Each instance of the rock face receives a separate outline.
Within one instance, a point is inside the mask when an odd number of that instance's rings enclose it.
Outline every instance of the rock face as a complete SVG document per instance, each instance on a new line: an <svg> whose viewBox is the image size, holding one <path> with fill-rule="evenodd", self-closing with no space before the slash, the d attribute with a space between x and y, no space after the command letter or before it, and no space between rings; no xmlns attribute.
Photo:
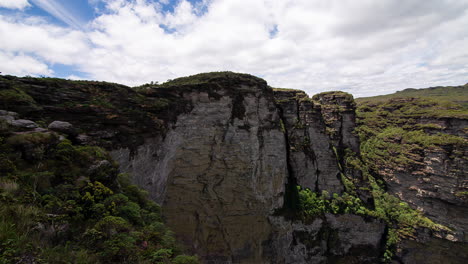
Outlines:
<svg viewBox="0 0 468 264"><path fill-rule="evenodd" d="M275 238L272 244L272 263L378 263L382 252L381 242L384 237L385 224L376 220L366 221L362 217L354 215L339 215L325 214L324 218L318 218L308 225L301 222L292 222L288 221L283 218L272 218L276 231Z"/></svg>
<svg viewBox="0 0 468 264"><path fill-rule="evenodd" d="M383 238L385 224L377 221L368 223L358 216L338 216L328 215L324 218L319 218L311 224L293 223L281 217L272 216L274 211L283 207L283 197L288 194L285 185L298 183L313 190L340 194L345 189L340 179L340 165L329 139L321 111L302 91L275 91L275 95L262 81L231 83L205 90L186 87L179 96L190 111L180 114L164 136L156 134L132 153L129 149L114 150L113 155L124 170L138 176L134 180L150 192L151 197L162 204L169 226L176 230L179 237L208 263L327 263L331 261L360 261L364 263L374 263L381 255L380 242ZM153 96L160 92L168 92L155 90Z"/></svg>
<svg viewBox="0 0 468 264"><path fill-rule="evenodd" d="M423 150L420 160L420 164L416 166L412 166L404 171L397 171L390 177L385 177L389 190L403 200L425 212L426 215L435 221L449 227L454 230L455 234L454 240L459 241L468 241L468 202L466 195L462 195L467 189L468 176L465 170L467 165L465 157L468 153L468 151L452 146L447 146L446 149L440 148L436 148ZM460 156L450 157L450 153L457 151L463 151L464 155Z"/></svg>
<svg viewBox="0 0 468 264"><path fill-rule="evenodd" d="M341 193L344 189L340 179L340 171L337 158L332 148L326 132L326 127L319 107L312 102L304 92L300 91L280 90L276 90L275 94L283 119L284 128L287 133L289 152L289 158L291 177L296 179L299 185L309 188L318 192L327 191L330 193Z"/></svg>
<svg viewBox="0 0 468 264"><path fill-rule="evenodd" d="M301 221L288 214L296 198L298 184L317 193L324 191L341 195L348 189L342 181L346 179L358 187L355 194L369 203L369 186L365 184L360 169L348 169L346 158L350 153L359 158L359 138L354 134L355 122L355 105L351 95L339 92L319 94L311 99L302 91L281 89L273 90L263 80L249 75L228 73L213 73L178 79L158 87L144 87L137 90L115 84L27 78L0 77L0 93L9 94L10 99L0 98L0 105L7 111L0 111L1 121L16 121L18 115L41 124L52 123L50 129L64 133L71 140L78 144L100 145L110 150L114 160L120 164L120 171L132 174L134 183L146 189L152 199L161 204L165 220L188 250L199 255L204 263L379 263L384 253L388 227L382 220L350 214L323 214L307 222ZM466 197L460 194L466 190L466 159L455 159L449 154L466 149L425 149L419 165L404 173L395 174L387 182L390 191L415 207L420 208L433 219L457 230L454 234L432 234L419 229L417 239L402 241L396 255L398 263L420 263L426 253L433 257L432 263L441 263L446 259L451 263L463 263L467 222ZM441 121L446 130L458 135L464 133L465 120ZM92 165L91 170L111 166L111 161ZM442 250L453 245L460 258Z"/></svg>
<svg viewBox="0 0 468 264"><path fill-rule="evenodd" d="M419 237L418 240L403 240L400 246L402 248L398 252L397 257L398 263L426 263L430 264L451 263L465 263L468 258L468 252L466 243L461 243L450 241L445 239L435 238L424 232L418 232Z"/></svg>
<svg viewBox="0 0 468 264"><path fill-rule="evenodd" d="M398 125L401 133L384 139L392 145L408 147L403 156L409 161L391 164L378 164L378 173L385 182L389 193L393 194L424 213L431 219L450 228L453 232L450 236L450 241L468 241L468 177L466 173L468 148L466 143L468 138L466 127L468 121L461 113L454 114L450 112L457 108L451 105L449 112L433 101L428 101L422 98L410 98L390 98L386 100L363 102L360 107L362 118L377 120L386 120L374 123L375 127L389 127ZM407 142L410 137L401 134L406 132L402 128L418 133L428 141L430 141L431 136L439 136L443 139L437 144L427 144ZM413 110L407 110L408 106L412 106ZM386 116L378 116L381 112Z"/></svg>
<svg viewBox="0 0 468 264"><path fill-rule="evenodd" d="M282 207L287 168L285 137L280 128L280 119L275 104L273 93L261 79L252 83L236 84L212 89L211 93L189 89L180 95L191 105L191 111L180 115L163 138L156 138L149 141L138 149L129 160L129 150L114 151L114 156L127 170L138 176L136 181L147 189L152 197L163 205L164 214L173 230L177 230L178 237L204 258L207 263L267 263L264 257L263 244L271 236L272 228L267 218L276 209Z"/></svg>
<svg viewBox="0 0 468 264"><path fill-rule="evenodd" d="M328 129L328 133L330 136L333 145L338 149L349 149L356 153L360 153L359 144L359 140L354 130L356 126L356 113L355 115L356 105L353 99L352 95L342 92L325 92L313 96L313 100L316 101L321 105L320 110Z"/></svg>

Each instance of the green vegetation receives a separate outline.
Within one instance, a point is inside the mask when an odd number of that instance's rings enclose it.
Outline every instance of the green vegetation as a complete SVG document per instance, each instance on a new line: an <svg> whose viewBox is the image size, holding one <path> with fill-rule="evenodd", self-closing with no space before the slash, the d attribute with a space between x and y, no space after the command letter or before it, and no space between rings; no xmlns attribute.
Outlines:
<svg viewBox="0 0 468 264"><path fill-rule="evenodd" d="M390 261L396 248L396 244L403 238L410 238L414 236L415 230L416 228L423 227L435 230L450 230L446 227L435 223L428 218L424 216L421 212L411 208L407 203L403 202L398 198L387 193L382 189L373 177L369 175L368 177L371 183L373 196L375 201L375 210L368 212L370 216L376 217L384 220L389 225L389 232L387 236L386 246L386 250L384 254L384 261Z"/></svg>
<svg viewBox="0 0 468 264"><path fill-rule="evenodd" d="M348 150L344 151L344 165L347 169L358 170L362 172L364 180L369 182L369 187L360 187L370 189L374 202L372 209L366 206L358 197L354 180L342 175L342 181L346 188L346 192L341 195L336 194L318 193L298 187L299 203L298 217L304 221L309 222L325 213L338 214L348 213L381 219L389 226L383 259L386 263L391 260L398 244L403 238L414 238L416 228L424 227L434 230L448 230L448 228L433 222L419 211L412 208L406 203L384 191L384 182L378 179L386 176L396 170L407 171L420 165L424 157L424 151L450 146L453 150L452 155L464 155L461 151L455 151L466 146L467 142L463 137L445 133L438 118L467 118L468 109L463 105L464 98L461 93L466 97L468 90L465 86L464 89L456 88L456 95L443 94L439 88L430 91L440 93L439 98L435 99L427 97L414 98L410 97L384 96L358 100L357 119L358 126L356 130L361 140L361 157ZM312 97L324 107L334 107L339 111L339 105L330 105L329 100L334 104L353 99L345 93L337 92L326 92ZM458 197L465 197L465 193L461 192L454 195ZM415 91L406 91L405 95L414 95ZM450 101L439 100L441 97ZM336 97L341 97L337 102ZM334 149L337 156L338 151Z"/></svg>
<svg viewBox="0 0 468 264"><path fill-rule="evenodd" d="M431 99L435 100L439 102L451 102L457 104L461 106L465 109L468 109L468 84L464 84L466 85L457 86L435 87L423 89L413 89L411 88L400 91L393 94L377 96L373 97L362 98L358 98L355 100L359 103L367 102L371 101L375 102L382 101L388 101L394 98L414 98Z"/></svg>
<svg viewBox="0 0 468 264"><path fill-rule="evenodd" d="M370 165L371 172L383 175L388 168L403 170L409 165L416 165L420 162L425 149L432 149L449 145L456 148L464 146L468 143L463 137L444 133L443 126L443 118L468 118L468 107L463 103L464 99L468 102L468 88L466 85L458 87L434 88L415 90L406 90L392 95L358 99L357 118L357 127L356 132L360 135L362 156L365 162ZM416 98L408 96L422 95ZM457 100L462 103L458 105ZM434 95L434 98L428 97Z"/></svg>
<svg viewBox="0 0 468 264"><path fill-rule="evenodd" d="M409 131L399 127L388 127L383 129L380 133L367 137L361 133L365 133L364 127L360 127L358 131L360 132L362 141L361 146L362 155L373 171L377 172L386 168L390 168L398 170L406 170L408 165L415 165L420 164L424 150L444 145L461 146L466 145L466 140L460 137L442 133L438 133L433 135L426 133L422 130Z"/></svg>
<svg viewBox="0 0 468 264"><path fill-rule="evenodd" d="M66 140L61 140L54 134L46 132L15 134L2 128L0 137L0 263L166 263L189 264L198 263L197 257L184 255L182 250L175 241L173 234L162 222L159 206L147 198L147 193L130 183L129 175L118 173L118 168L104 149L91 146L77 146Z"/></svg>
<svg viewBox="0 0 468 264"><path fill-rule="evenodd" d="M384 220L390 228L387 237L384 259L388 261L392 258L396 245L402 238L412 238L416 227L425 227L435 230L448 229L431 221L420 212L411 208L408 204L385 192L383 186L383 181L375 179L387 177L396 171L410 172L421 166L426 151L435 150L449 146L452 150L452 158L457 155L461 157L463 152L456 150L466 148L467 140L460 136L444 133L443 118L468 118L468 88L466 85L457 87L439 87L419 90L409 89L389 95L357 99L357 132L361 141L361 152L362 160L352 156L347 156L347 164L362 171L370 183L375 205L375 210L367 211L367 214Z"/></svg>
<svg viewBox="0 0 468 264"><path fill-rule="evenodd" d="M288 92L297 92L304 93L304 91L298 89L284 88L278 88L270 87L274 90L272 91L279 92L283 92L281 91Z"/></svg>
<svg viewBox="0 0 468 264"><path fill-rule="evenodd" d="M120 138L102 139L95 143L105 147L117 143L124 145L129 145L141 139L139 135L146 129L163 130L162 124L158 117L167 116L159 113L166 111L176 103L177 97L162 98L158 96L147 96L135 91L128 87L121 85L110 83L90 81L70 81L53 78L38 78L26 77L22 78L11 76L0 76L1 85L0 90L0 109L20 113L23 118L34 118L36 123L40 124L44 127L54 120L61 120L76 124L76 132L81 133L98 130L102 128L112 126L115 134Z"/></svg>
<svg viewBox="0 0 468 264"><path fill-rule="evenodd" d="M367 210L360 199L347 193L340 196L335 193L331 196L324 190L320 195L307 188L297 187L299 194L299 217L304 221L308 222L325 213L340 214L347 213L365 215Z"/></svg>
<svg viewBox="0 0 468 264"><path fill-rule="evenodd" d="M341 91L327 91L317 94L316 94L312 97L312 101L313 100L320 103L325 100L331 100L335 102L335 101L339 103L344 102L354 104L354 100L352 95L348 93Z"/></svg>
<svg viewBox="0 0 468 264"><path fill-rule="evenodd" d="M414 98L394 98L387 101L363 101L359 103L357 109L358 119L363 121L358 125L370 128L374 128L378 130L390 126L397 126L412 129L418 126L429 128L437 128L437 124L428 124L422 123L424 119L430 119L447 117L450 118L468 118L468 110L457 104L450 102L436 101L432 99Z"/></svg>
<svg viewBox="0 0 468 264"><path fill-rule="evenodd" d="M185 77L182 77L171 80L161 84L155 83L146 84L133 88L139 90L144 90L150 88L164 88L178 86L183 86L190 85L190 86L206 84L215 82L219 82L224 80L228 80L231 82L260 82L264 83L265 82L261 79L252 75L247 74L237 73L226 71L219 72L202 73Z"/></svg>
<svg viewBox="0 0 468 264"><path fill-rule="evenodd" d="M27 94L21 89L17 87L14 86L7 89L1 89L0 87L0 109L9 109L13 107L17 107L28 108L32 110L34 110L39 109L39 108L33 98Z"/></svg>
<svg viewBox="0 0 468 264"><path fill-rule="evenodd" d="M364 165L363 169L367 179L370 181L374 203L374 208L369 208L365 206L361 199L354 195L346 192L341 195L335 193L330 196L325 190L320 195L308 189L297 186L299 197L297 216L304 222L310 222L326 213L337 214L353 214L372 217L380 219L386 223L389 227L389 231L386 241L386 247L383 259L386 262L390 261L393 256L397 244L401 239L406 238L413 237L416 228L425 227L434 230L448 230L446 227L436 224L426 217L420 212L411 208L408 204L393 196L385 192L377 182L368 172ZM348 185L353 184L348 181Z"/></svg>

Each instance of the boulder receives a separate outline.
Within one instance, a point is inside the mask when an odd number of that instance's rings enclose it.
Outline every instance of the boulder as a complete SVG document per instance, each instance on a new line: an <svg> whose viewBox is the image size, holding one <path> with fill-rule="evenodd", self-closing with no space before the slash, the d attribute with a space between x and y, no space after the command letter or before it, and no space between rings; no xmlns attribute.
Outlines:
<svg viewBox="0 0 468 264"><path fill-rule="evenodd" d="M66 134L75 134L75 130L72 124L68 122L60 121L54 121L48 125L48 129L58 132Z"/></svg>
<svg viewBox="0 0 468 264"><path fill-rule="evenodd" d="M20 119L16 120L12 120L10 123L12 126L17 128L24 129L34 129L38 127L38 125L34 122L30 120Z"/></svg>
<svg viewBox="0 0 468 264"><path fill-rule="evenodd" d="M14 112L4 110L0 110L0 119L6 121L8 123L10 123L18 117L18 114Z"/></svg>
<svg viewBox="0 0 468 264"><path fill-rule="evenodd" d="M7 123L11 123L14 119L14 118L13 116L5 115L0 115L0 120L3 120L7 122Z"/></svg>
<svg viewBox="0 0 468 264"><path fill-rule="evenodd" d="M0 110L0 116L10 116L14 118L15 119L19 116L18 113L4 110Z"/></svg>

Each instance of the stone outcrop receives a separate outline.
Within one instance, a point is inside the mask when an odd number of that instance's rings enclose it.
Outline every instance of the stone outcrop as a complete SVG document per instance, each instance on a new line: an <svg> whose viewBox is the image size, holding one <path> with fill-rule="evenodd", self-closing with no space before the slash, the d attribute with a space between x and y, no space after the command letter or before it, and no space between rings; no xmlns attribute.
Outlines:
<svg viewBox="0 0 468 264"><path fill-rule="evenodd" d="M313 96L313 100L319 104L321 112L327 127L327 131L335 148L343 150L348 149L356 153L360 152L358 135L354 131L356 124L356 113L355 115L356 105L352 96L352 95L342 92L325 92Z"/></svg>
<svg viewBox="0 0 468 264"><path fill-rule="evenodd" d="M315 219L312 223L305 224L301 222L293 222L277 217L271 218L276 230L275 236L272 243L272 263L296 263L300 264L304 263L378 263L382 252L381 242L384 238L385 224L376 220L372 220L368 221L359 216L353 215L334 215L326 213L324 217Z"/></svg>
<svg viewBox="0 0 468 264"><path fill-rule="evenodd" d="M281 111L284 129L287 135L291 177L296 179L298 184L302 186L318 192L327 191L330 193L342 193L344 189L340 179L340 175L339 162L326 133L326 129L319 106L313 103L303 91L293 90L286 90L276 89L275 94L279 108Z"/></svg>
<svg viewBox="0 0 468 264"><path fill-rule="evenodd" d="M18 128L19 129L29 130L37 128L38 126L36 123L30 120L20 119L16 119L18 120L14 120L10 121L10 124L14 127Z"/></svg>
<svg viewBox="0 0 468 264"><path fill-rule="evenodd" d="M468 201L464 194L467 189L468 177L465 170L467 165L465 157L468 153L466 149L457 149L465 155L450 157L450 153L458 150L452 146L447 146L446 149L440 148L436 148L423 150L422 156L419 158L420 164L412 166L403 171L396 171L392 174L385 177L389 191L408 203L422 211L431 219L454 230L454 241L468 241Z"/></svg>
<svg viewBox="0 0 468 264"><path fill-rule="evenodd" d="M418 232L418 240L403 240L400 245L400 248L397 252L395 263L425 263L429 264L452 263L465 263L468 258L468 246L464 243L454 242L446 239L436 238L424 231L422 232Z"/></svg>
<svg viewBox="0 0 468 264"><path fill-rule="evenodd" d="M468 151L465 145L445 145L447 146L433 147L421 150L417 153L412 153L411 157L414 161L411 166L403 168L387 168L384 178L389 192L407 202L413 207L423 212L431 219L452 229L453 232L451 240L456 241L468 241L468 201L467 196L468 184L468 176L465 169L467 166L466 158Z"/></svg>
<svg viewBox="0 0 468 264"><path fill-rule="evenodd" d="M58 120L54 121L48 125L48 129L59 132L67 134L72 135L72 136L76 134L76 132L71 123L62 121L56 121Z"/></svg>

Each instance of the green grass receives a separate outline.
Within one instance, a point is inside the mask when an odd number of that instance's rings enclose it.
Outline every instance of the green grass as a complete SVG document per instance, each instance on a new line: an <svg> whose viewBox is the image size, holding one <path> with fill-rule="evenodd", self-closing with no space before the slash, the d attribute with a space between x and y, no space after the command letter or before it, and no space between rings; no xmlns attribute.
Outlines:
<svg viewBox="0 0 468 264"><path fill-rule="evenodd" d="M357 98L356 100L358 104L369 103L376 103L396 98L410 98L431 99L436 101L440 103L444 102L448 102L452 103L457 106L461 110L468 110L468 84L458 86L436 87L421 89L406 89L392 94L370 97Z"/></svg>
<svg viewBox="0 0 468 264"><path fill-rule="evenodd" d="M465 147L468 141L461 136L448 134L447 135L438 121L441 118L457 118L464 119L468 118L468 109L463 104L464 100L468 102L468 85L455 87L440 87L424 89L409 89L389 95L357 99L357 125L356 132L360 135L362 157L374 172L384 173L385 169L392 168L392 170L407 170L409 165L417 165L421 161L424 150L447 146L452 146L457 149Z"/></svg>
<svg viewBox="0 0 468 264"><path fill-rule="evenodd" d="M143 90L149 88L165 88L177 86L193 86L206 84L210 83L223 81L236 82L246 82L265 83L265 81L259 78L249 74L237 73L232 72L228 71L223 71L219 72L202 73L185 77L182 77L171 80L161 84L156 84L154 83L150 84L146 84L133 88L139 90Z"/></svg>
<svg viewBox="0 0 468 264"><path fill-rule="evenodd" d="M297 89L285 88L276 88L272 87L273 91L278 92L300 92L304 93L304 91L302 90Z"/></svg>
<svg viewBox="0 0 468 264"><path fill-rule="evenodd" d="M448 230L448 228L433 222L419 211L412 208L406 203L384 191L385 182L375 179L384 179L396 171L403 173L410 173L414 169L421 165L426 151L435 150L439 151L448 148L452 150L450 158L462 158L463 153L462 149L466 148L468 142L459 131L457 135L449 134L444 129L442 119L447 118L453 118L464 119L468 118L468 85L455 87L439 87L424 89L409 89L389 95L356 99L357 105L357 127L355 131L360 136L361 146L361 156L345 154L346 166L359 170L363 173L363 178L368 180L373 198L375 208L353 209L354 204L360 204L359 201L349 205L351 213L371 216L384 220L389 228L385 247L384 262L391 260L398 244L401 240L414 237L416 228L423 227L435 230ZM300 190L302 207L306 209L306 214L311 216L327 212L331 213L342 212L329 207L343 198L334 195L326 201L326 197ZM339 92L330 92L314 96L314 100L322 102L337 95L342 96ZM466 193L456 193L456 197L464 197ZM346 186L348 191L353 183L349 181Z"/></svg>
<svg viewBox="0 0 468 264"><path fill-rule="evenodd" d="M353 99L353 96L350 94L346 92L340 91L326 91L314 95L313 98L315 100L319 99L321 97L334 97L332 96L338 97L342 97L350 99Z"/></svg>

